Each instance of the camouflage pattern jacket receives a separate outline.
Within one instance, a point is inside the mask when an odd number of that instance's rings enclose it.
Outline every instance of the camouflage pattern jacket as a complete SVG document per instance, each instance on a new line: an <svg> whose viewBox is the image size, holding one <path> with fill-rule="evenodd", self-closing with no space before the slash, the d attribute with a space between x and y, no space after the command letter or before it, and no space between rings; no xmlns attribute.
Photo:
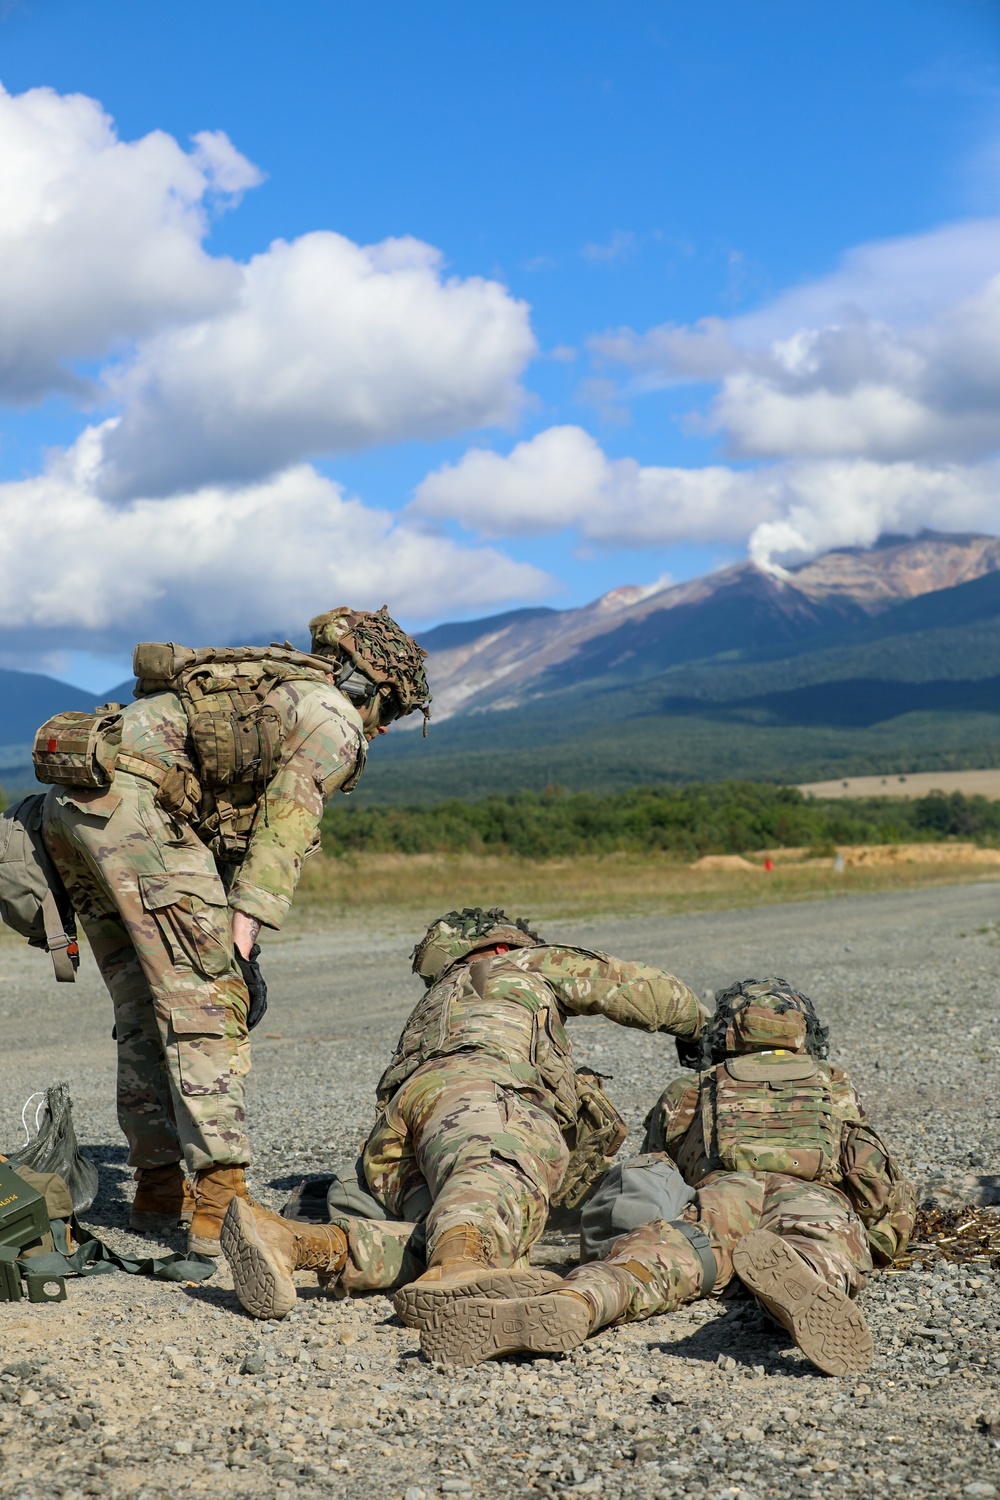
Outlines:
<svg viewBox="0 0 1000 1500"><path fill-rule="evenodd" d="M351 790L364 766L366 745L359 713L334 685L295 679L275 686L265 701L281 716L283 760L269 783L254 824L247 854L229 885L229 904L273 928L279 928L291 904L305 855L318 846L318 829L324 805L337 790ZM132 756L167 768L176 765L197 777L189 739L188 720L178 694L167 690L140 699L124 708L120 758Z"/></svg>
<svg viewBox="0 0 1000 1500"><path fill-rule="evenodd" d="M514 1088L533 1088L541 1104L553 1113L565 1130L574 1127L577 1117L577 1092L570 1043L564 1023L568 1015L602 1015L620 1024L652 1032L665 1031L689 1039L699 1035L707 1013L689 988L673 976L647 965L622 961L588 949L549 945L524 949L454 965L430 988L411 1013L376 1093L380 1111L415 1070L429 1061L460 1053L486 1053Z"/></svg>
<svg viewBox="0 0 1000 1500"><path fill-rule="evenodd" d="M866 1120L862 1102L846 1073L809 1055L762 1053L734 1056L693 1078L686 1076L672 1081L647 1118L644 1151L665 1153L674 1160L688 1184L695 1188L726 1172L779 1173L836 1188L846 1196L864 1223L876 1259L887 1264L906 1247L915 1214L915 1194L886 1145Z"/></svg>

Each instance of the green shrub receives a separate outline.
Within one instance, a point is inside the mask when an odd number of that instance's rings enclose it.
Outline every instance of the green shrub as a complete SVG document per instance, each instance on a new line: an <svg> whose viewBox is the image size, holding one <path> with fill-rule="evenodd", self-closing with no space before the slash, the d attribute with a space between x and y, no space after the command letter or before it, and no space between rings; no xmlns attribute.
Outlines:
<svg viewBox="0 0 1000 1500"><path fill-rule="evenodd" d="M662 851L683 858L772 847L830 848L836 845L958 839L989 843L1000 841L1000 804L978 797L938 793L914 800L887 798L828 800L808 799L794 787L735 781L718 783L639 788L611 794L568 793L557 787L538 792L490 796L478 801L448 800L421 806L354 806L339 799L326 810L322 825L324 848L328 853L369 852L472 852L505 853L533 859L551 859L586 853Z"/></svg>

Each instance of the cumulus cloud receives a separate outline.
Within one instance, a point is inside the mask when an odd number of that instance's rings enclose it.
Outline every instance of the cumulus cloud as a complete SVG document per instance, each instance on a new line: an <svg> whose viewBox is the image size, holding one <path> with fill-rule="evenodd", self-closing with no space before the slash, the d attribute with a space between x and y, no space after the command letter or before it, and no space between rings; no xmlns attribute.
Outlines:
<svg viewBox="0 0 1000 1500"><path fill-rule="evenodd" d="M928 465L905 462L887 464L856 460L783 465L767 471L779 490L774 516L756 525L749 539L749 554L764 567L779 562L800 561L831 548L850 545L870 546L884 533L912 535L924 528L946 531L997 531L1000 467L994 462L972 465Z"/></svg>
<svg viewBox="0 0 1000 1500"><path fill-rule="evenodd" d="M351 450L408 438L431 438L512 420L524 400L518 377L535 348L527 307L494 281L445 277L440 252L410 237L362 247L333 232L315 232L290 243L279 241L243 269L237 297L229 308L203 321L165 332L140 345L137 355L111 382L124 407L124 417L105 443L104 493L113 496L163 494L208 481L247 480L276 470L302 456Z"/></svg>
<svg viewBox="0 0 1000 1500"><path fill-rule="evenodd" d="M124 143L98 101L45 88L0 98L0 400L30 403L54 389L119 405L122 419L105 437L101 493L116 500L178 493L207 483L248 483L305 458L413 438L429 439L514 420L525 399L519 376L536 350L527 306L494 280L448 276L439 250L408 237L362 247L334 232L316 231L289 243L279 240L244 265L205 252L211 210L232 204L262 177L221 131L198 133L187 151L161 130ZM95 374L92 367L111 354L117 362Z"/></svg>
<svg viewBox="0 0 1000 1500"><path fill-rule="evenodd" d="M195 319L222 308L239 287L239 269L228 259L208 256L202 246L212 202L231 201L260 180L260 174L220 132L198 135L190 152L159 130L131 143L119 141L111 120L95 100L38 87L18 96L0 92L0 399L31 403L52 389L83 391L86 387L72 368L73 360L98 358L123 341L152 332L166 323Z"/></svg>
<svg viewBox="0 0 1000 1500"><path fill-rule="evenodd" d="M416 490L411 511L424 519L456 521L480 535L490 537L571 530L604 547L664 546L684 542L748 544L751 555L762 565L799 560L831 547L870 544L886 531L914 533L922 528L995 530L1000 473L997 465L878 463L867 460L788 462L738 470L723 465L689 469L639 465L634 459L610 459L587 433L577 427L556 427L516 446L508 456L476 449L427 477Z"/></svg>
<svg viewBox="0 0 1000 1500"><path fill-rule="evenodd" d="M627 366L639 388L688 382L722 382L701 426L725 434L730 452L739 457L862 457L883 460L977 460L1000 449L1000 220L985 220L853 250L833 275L786 293L756 313L728 322L714 317L687 327L665 325L640 335L626 329L597 338L591 346L600 359Z"/></svg>
<svg viewBox="0 0 1000 1500"><path fill-rule="evenodd" d="M293 467L267 481L238 488L206 488L164 500L140 500L112 506L95 490L103 432L89 428L73 449L56 457L44 475L0 485L0 642L5 655L22 665L28 652L36 659L54 646L112 652L127 648L139 637L225 642L270 633L299 632L312 614L341 601L374 608L387 601L393 611L408 619L426 619L551 594L555 582L535 566L515 562L491 548L467 546L417 529L386 512L367 507L307 464Z"/></svg>
<svg viewBox="0 0 1000 1500"><path fill-rule="evenodd" d="M758 522L776 516L769 479L763 475L745 475L721 465L696 469L639 465L633 458L609 459L591 436L578 426L559 426L517 445L508 456L473 448L458 462L427 475L415 492L410 512L426 519L453 520L482 535L492 537L575 529L586 539L609 546L666 545L686 541L742 542Z"/></svg>

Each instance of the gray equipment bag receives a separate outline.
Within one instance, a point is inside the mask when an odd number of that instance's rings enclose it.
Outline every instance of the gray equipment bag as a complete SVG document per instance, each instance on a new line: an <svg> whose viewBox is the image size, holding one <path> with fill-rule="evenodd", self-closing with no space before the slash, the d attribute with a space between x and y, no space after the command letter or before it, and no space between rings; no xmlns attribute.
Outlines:
<svg viewBox="0 0 1000 1500"><path fill-rule="evenodd" d="M66 891L45 847L42 835L42 812L46 794L37 793L24 797L0 817L0 918L33 946L46 949L51 954L56 979L61 982L73 982L80 962L75 919Z"/></svg>
<svg viewBox="0 0 1000 1500"><path fill-rule="evenodd" d="M630 1231L656 1221L675 1222L695 1195L671 1161L660 1154L646 1154L612 1165L604 1175L583 1210L581 1218L581 1262L592 1261L606 1256L618 1239Z"/></svg>

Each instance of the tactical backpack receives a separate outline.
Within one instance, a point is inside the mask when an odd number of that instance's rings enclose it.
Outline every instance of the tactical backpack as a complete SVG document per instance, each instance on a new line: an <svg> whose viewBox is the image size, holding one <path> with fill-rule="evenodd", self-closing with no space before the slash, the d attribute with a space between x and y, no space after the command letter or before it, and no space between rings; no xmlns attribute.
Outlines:
<svg viewBox="0 0 1000 1500"><path fill-rule="evenodd" d="M46 949L51 954L56 979L61 982L73 982L79 965L79 952L74 914L67 894L42 839L42 811L45 794L36 793L23 798L0 817L0 918L33 946Z"/></svg>
<svg viewBox="0 0 1000 1500"><path fill-rule="evenodd" d="M612 1165L602 1177L581 1215L581 1261L586 1262L604 1258L621 1237L635 1229L654 1222L673 1223L695 1197L695 1191L686 1183L672 1161L660 1153L647 1153Z"/></svg>
<svg viewBox="0 0 1000 1500"><path fill-rule="evenodd" d="M700 1105L704 1147L712 1171L783 1173L806 1181L828 1181L838 1178L843 1115L834 1104L828 1066L809 1055L762 1052L733 1056L700 1077Z"/></svg>
<svg viewBox="0 0 1000 1500"><path fill-rule="evenodd" d="M238 863L244 858L267 785L281 764L283 727L279 713L265 701L275 686L295 679L328 684L337 662L284 646L194 649L171 643L145 642L136 646L133 662L136 699L169 690L177 693L188 719L190 742L198 777L176 764L167 766L146 757L121 752L121 705L107 704L88 714L63 713L48 721L37 733L32 755L38 780L76 786L109 785L116 768L140 776L156 785L156 801L167 813L190 821L201 838L223 862ZM364 745L345 791L355 783L364 765Z"/></svg>

